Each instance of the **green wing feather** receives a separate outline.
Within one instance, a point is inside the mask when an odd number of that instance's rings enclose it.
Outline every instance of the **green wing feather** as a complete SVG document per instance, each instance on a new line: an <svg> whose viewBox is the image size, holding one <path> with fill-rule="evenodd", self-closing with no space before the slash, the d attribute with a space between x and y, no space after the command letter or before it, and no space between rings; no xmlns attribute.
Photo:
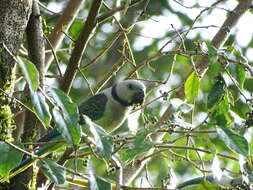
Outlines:
<svg viewBox="0 0 253 190"><path fill-rule="evenodd" d="M79 107L80 119L79 123L82 125L83 124L85 124L85 122L82 116L82 114L86 115L93 121L94 121L98 120L104 116L104 113L106 108L106 104L108 100L105 94L101 93L102 94L98 94L94 96L93 96L86 101L82 103Z"/></svg>

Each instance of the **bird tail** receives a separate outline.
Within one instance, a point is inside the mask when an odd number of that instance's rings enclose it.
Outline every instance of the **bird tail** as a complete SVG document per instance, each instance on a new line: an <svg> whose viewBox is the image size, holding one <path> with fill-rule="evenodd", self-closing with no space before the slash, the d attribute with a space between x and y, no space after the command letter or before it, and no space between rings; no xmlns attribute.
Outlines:
<svg viewBox="0 0 253 190"><path fill-rule="evenodd" d="M29 157L24 160L17 166L13 169L11 171L8 177L6 178L7 177L0 178L0 183L1 183L5 182L9 180L9 178L13 177L29 168L30 166L40 159L45 157L54 151L59 148L64 144L66 143L62 142L56 142L54 143L50 143L46 144L41 147L36 151L35 151L34 155L39 158L37 158ZM41 140L40 140L37 142L46 142ZM53 140L58 140L56 139L55 139Z"/></svg>

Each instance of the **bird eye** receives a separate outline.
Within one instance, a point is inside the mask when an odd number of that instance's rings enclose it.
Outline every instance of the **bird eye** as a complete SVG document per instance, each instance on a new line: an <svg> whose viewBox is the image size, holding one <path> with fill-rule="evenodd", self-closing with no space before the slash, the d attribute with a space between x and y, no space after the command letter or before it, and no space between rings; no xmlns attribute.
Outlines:
<svg viewBox="0 0 253 190"><path fill-rule="evenodd" d="M133 85L132 84L128 84L128 88L131 89L133 89Z"/></svg>

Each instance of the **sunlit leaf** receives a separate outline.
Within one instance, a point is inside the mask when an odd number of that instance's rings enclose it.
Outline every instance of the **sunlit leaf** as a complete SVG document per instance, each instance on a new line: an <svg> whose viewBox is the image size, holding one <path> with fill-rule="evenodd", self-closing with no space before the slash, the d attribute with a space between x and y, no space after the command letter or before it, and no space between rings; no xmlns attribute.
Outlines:
<svg viewBox="0 0 253 190"><path fill-rule="evenodd" d="M66 176L65 171L65 169L61 166L55 162L49 159L44 158L43 161L40 161L40 165L42 166L42 172L53 182L57 184L63 184L65 181Z"/></svg>
<svg viewBox="0 0 253 190"><path fill-rule="evenodd" d="M10 146L4 142L0 142L0 174L2 177L6 177L10 174L8 173L21 162L23 154L22 152ZM12 142L12 144L18 147L23 149L23 145L19 142Z"/></svg>
<svg viewBox="0 0 253 190"><path fill-rule="evenodd" d="M230 52L234 51L235 47L234 49L234 46L227 46L225 52L228 53L232 53Z"/></svg>
<svg viewBox="0 0 253 190"><path fill-rule="evenodd" d="M236 64L236 70L237 76L236 74L236 79L239 84L239 86L242 90L243 88L246 77L246 73L245 69L241 66L242 65Z"/></svg>
<svg viewBox="0 0 253 190"><path fill-rule="evenodd" d="M21 59L20 57L17 57L18 62L24 76L29 86L29 89L34 92L35 91L38 89L39 83L39 75L38 70L37 70L35 65L31 62L30 61L25 59Z"/></svg>
<svg viewBox="0 0 253 190"><path fill-rule="evenodd" d="M42 123L45 126L49 126L51 121L52 116L51 115L48 104L47 103L45 98L41 92L37 91L32 92L31 90L30 94L34 112L39 119Z"/></svg>
<svg viewBox="0 0 253 190"><path fill-rule="evenodd" d="M63 137L70 145L75 146L79 144L80 139L81 135L81 131L79 123L79 113L77 105L71 101L71 100L65 93L60 90L55 88L51 88L50 90L50 94L56 103L57 107L54 108L53 111L54 120L61 133Z"/></svg>
<svg viewBox="0 0 253 190"><path fill-rule="evenodd" d="M217 155L215 154L212 164L211 169L213 173L213 174L215 177L216 178L219 180L220 180L223 174L223 172L220 167L220 163Z"/></svg>
<svg viewBox="0 0 253 190"><path fill-rule="evenodd" d="M196 190L221 190L221 187L219 185L211 183L208 181L203 181L202 183L197 186Z"/></svg>
<svg viewBox="0 0 253 190"><path fill-rule="evenodd" d="M193 102L198 95L200 80L196 73L195 72L191 72L193 73L187 78L184 88L185 95L187 102Z"/></svg>
<svg viewBox="0 0 253 190"><path fill-rule="evenodd" d="M91 132L94 137L95 141L95 145L96 145L99 152L101 156L108 158L110 158L113 151L114 150L113 145L113 137L105 132L103 128L91 121L87 116L83 115L84 120L85 118L85 123L88 125Z"/></svg>

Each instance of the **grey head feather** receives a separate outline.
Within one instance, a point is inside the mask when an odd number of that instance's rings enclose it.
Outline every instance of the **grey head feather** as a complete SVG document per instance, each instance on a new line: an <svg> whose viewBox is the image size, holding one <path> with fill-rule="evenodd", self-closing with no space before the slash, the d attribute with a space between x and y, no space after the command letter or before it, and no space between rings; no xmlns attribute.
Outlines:
<svg viewBox="0 0 253 190"><path fill-rule="evenodd" d="M136 80L125 80L113 86L112 91L112 95L114 99L124 106L130 106L134 105L139 104L141 105L143 102L145 97L145 93L146 89L144 85L140 82Z"/></svg>

